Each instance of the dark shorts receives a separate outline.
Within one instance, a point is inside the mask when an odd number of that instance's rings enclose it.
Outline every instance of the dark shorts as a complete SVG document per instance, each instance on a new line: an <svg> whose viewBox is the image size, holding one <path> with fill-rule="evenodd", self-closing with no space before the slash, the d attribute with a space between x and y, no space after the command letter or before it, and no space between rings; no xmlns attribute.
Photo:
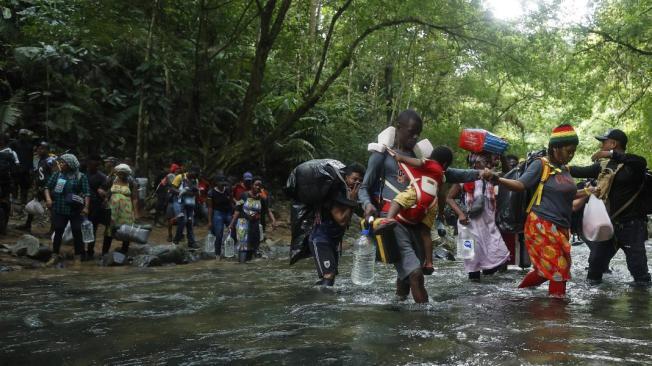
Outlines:
<svg viewBox="0 0 652 366"><path fill-rule="evenodd" d="M330 273L337 275L338 274L339 254L339 242L331 242L315 239L317 240L310 240L310 251L313 256L318 274L321 279L324 275Z"/></svg>
<svg viewBox="0 0 652 366"><path fill-rule="evenodd" d="M400 253L400 260L394 264L399 279L404 280L414 271L421 268L423 264L425 256L418 226L405 225L397 224L394 229L396 240Z"/></svg>

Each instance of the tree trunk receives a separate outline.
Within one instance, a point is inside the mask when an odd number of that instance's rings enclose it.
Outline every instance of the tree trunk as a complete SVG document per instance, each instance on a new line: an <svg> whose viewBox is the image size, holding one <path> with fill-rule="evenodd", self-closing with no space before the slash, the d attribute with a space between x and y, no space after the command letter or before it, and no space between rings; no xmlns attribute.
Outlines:
<svg viewBox="0 0 652 366"><path fill-rule="evenodd" d="M249 82L238 120L238 133L236 134L239 139L251 139L253 127L253 120L255 109L261 94L264 75L267 59L277 37L280 32L288 10L291 4L291 0L283 0L279 8L276 12L276 18L273 17L276 7L276 0L268 0L260 12L260 27L258 40L256 46L254 61L252 65Z"/></svg>
<svg viewBox="0 0 652 366"><path fill-rule="evenodd" d="M145 107L145 97L143 88L141 87L138 113L137 130L137 140L135 166L136 170L140 170L141 175L142 174L148 175L148 171L147 132L149 128L149 114ZM156 22L156 17L159 7L159 0L153 0L153 6L151 19L148 31L145 58L145 62L149 62L152 52L154 26Z"/></svg>

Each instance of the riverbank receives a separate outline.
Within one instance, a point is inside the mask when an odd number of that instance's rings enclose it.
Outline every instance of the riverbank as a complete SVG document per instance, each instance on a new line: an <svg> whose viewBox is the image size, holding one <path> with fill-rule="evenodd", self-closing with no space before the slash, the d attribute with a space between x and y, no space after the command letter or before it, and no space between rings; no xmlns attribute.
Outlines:
<svg viewBox="0 0 652 366"><path fill-rule="evenodd" d="M24 214L16 214L10 218L9 227L5 236L0 237L0 272L7 272L23 270L31 270L45 268L45 258L30 258L24 250L17 253L11 250L29 233L17 229L25 220ZM289 225L289 202L279 202L276 211L278 226L273 231L270 224L265 234L265 240L260 244L264 257L272 257L289 256L289 244L291 235ZM153 226L147 245L131 244L128 257L132 258L160 253L175 248L167 241L168 237L167 227L155 225L151 216L138 220L138 224L148 224ZM194 231L199 249L189 249L185 240L178 245L178 251L173 254L174 260L168 263L160 263L161 265L178 264L190 264L203 259L209 259L214 260L214 256L204 252L205 240L208 233L208 224L199 222L196 226ZM34 220L31 236L40 243L41 247L51 247L51 238L48 234L50 224L46 217ZM102 239L104 227L100 227L97 233L94 260L81 262L81 268L102 265L101 256ZM72 245L62 245L61 254L65 259L62 267L71 266L74 252ZM121 242L113 241L110 252L121 248ZM20 213L20 207L15 207L16 211Z"/></svg>

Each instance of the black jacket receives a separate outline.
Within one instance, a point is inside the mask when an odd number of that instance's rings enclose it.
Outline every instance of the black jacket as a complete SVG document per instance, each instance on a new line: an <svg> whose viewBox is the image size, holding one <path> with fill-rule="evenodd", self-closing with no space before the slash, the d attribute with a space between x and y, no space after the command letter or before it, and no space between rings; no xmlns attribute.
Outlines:
<svg viewBox="0 0 652 366"><path fill-rule="evenodd" d="M614 169L621 163L625 165L617 172L612 184L608 199L609 204L608 211L613 214L629 201L640 189L644 181L645 174L647 163L644 158L634 154L620 153L615 151L607 166ZM617 221L623 221L645 217L645 210L641 194L621 213L613 220ZM570 167L570 172L573 177L580 178L597 178L601 171L600 163L597 162L592 165L584 167Z"/></svg>

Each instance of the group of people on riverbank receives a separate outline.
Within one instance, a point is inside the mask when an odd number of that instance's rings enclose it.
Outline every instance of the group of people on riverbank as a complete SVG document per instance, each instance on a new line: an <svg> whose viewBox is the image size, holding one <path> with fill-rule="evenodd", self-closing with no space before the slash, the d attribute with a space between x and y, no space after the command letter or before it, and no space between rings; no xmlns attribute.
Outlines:
<svg viewBox="0 0 652 366"><path fill-rule="evenodd" d="M522 162L523 173L516 179L506 179L502 174L518 167L518 158L484 152L468 154L469 169L450 168L454 152L446 147L435 147L430 156L416 158L415 147L423 126L421 118L415 111L407 110L397 116L394 144L380 151L372 151L363 180L359 186L353 181L346 184L347 200L360 202L365 219L382 217L373 224L375 233L391 240L383 240L384 244L395 243L395 257L392 261L397 272L396 293L401 299L411 294L416 302L428 302L428 297L424 284L424 274L432 273L432 247L430 233L439 209L437 199L445 182L450 186L446 200L457 216L458 229L464 227L471 232L475 243L473 259L466 259L464 267L470 280L480 280L482 275L490 275L507 268L510 252L496 223L497 204L496 197L499 191L534 192L524 215L524 242L533 267L518 287L533 287L549 281L549 295L557 297L565 297L567 281L571 278L571 246L570 240L573 212L581 211L590 196L595 195L605 201L615 232L607 242L589 243L591 250L587 279L592 284L599 283L612 258L620 248L625 252L628 269L637 285L650 285L645 244L647 237L647 214L650 208L646 206L646 163L644 158L626 152L628 140L624 131L613 129L596 138L601 145L593 157L594 163L585 167L570 166L580 140L572 125L563 124L552 130L545 154ZM331 236L324 235L324 225L333 226L332 221L345 225L347 216L338 215L332 208L344 205L341 199L333 199L326 204L330 220L323 220L314 226L309 242L316 248L324 247L327 241L333 249L342 237L341 231L333 230ZM315 249L315 260L321 285L332 285L337 271L337 261ZM597 179L598 187L589 183L578 189L575 178ZM603 177L608 171L611 175L606 186ZM496 170L502 164L502 173Z"/></svg>
<svg viewBox="0 0 652 366"><path fill-rule="evenodd" d="M37 214L28 209L43 202L49 211L53 254L47 265L52 265L61 261L60 250L64 233L68 225L73 237L75 262L95 259L95 241L84 243L82 239L82 223L87 220L91 222L96 235L100 226L104 227L101 254L108 254L116 232L123 225L134 225L146 207L146 180L136 178L132 160L91 155L80 161L75 154L68 152L56 155L51 150L49 143L33 136L31 131L21 128L16 139L7 144L5 136L0 136L0 201L2 205L3 229L6 229L12 201L23 206L28 213L25 224L18 226L19 230L31 232L33 220ZM156 199L154 220L157 225L163 216L168 226L168 241L178 245L186 237L188 248L199 248L193 229L199 219L207 222L209 230L213 235L216 258L221 258L225 227L235 241L241 262L254 258L258 250L263 231L268 225L268 216L273 229L277 224L270 206L270 197L263 185L263 179L245 171L240 182L231 181L222 173L210 178L203 176L199 168L189 164L187 168L177 162L171 164L167 172L160 176L153 195ZM123 241L118 251L126 254L129 249L129 241Z"/></svg>

